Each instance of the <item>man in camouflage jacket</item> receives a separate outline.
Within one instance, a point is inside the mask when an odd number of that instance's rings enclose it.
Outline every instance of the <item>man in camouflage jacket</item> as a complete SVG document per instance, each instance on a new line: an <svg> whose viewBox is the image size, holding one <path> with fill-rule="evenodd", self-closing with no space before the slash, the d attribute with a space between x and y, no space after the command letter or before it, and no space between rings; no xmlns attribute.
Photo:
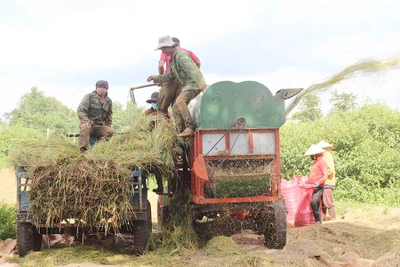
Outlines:
<svg viewBox="0 0 400 267"><path fill-rule="evenodd" d="M113 112L112 107L112 100L107 96L108 88L108 82L101 80L96 83L96 89L95 91L84 96L77 110L77 113L80 120L80 125L79 148L81 152L88 150L90 135L98 138L111 136L116 132L111 128L112 122L112 116Z"/></svg>
<svg viewBox="0 0 400 267"><path fill-rule="evenodd" d="M177 128L180 133L179 136L184 137L188 137L192 135L194 130L194 124L187 106L191 100L195 98L206 86L205 81L202 74L187 52L180 50L175 47L177 45L170 36L164 36L159 39L159 43L156 50L161 49L167 56L171 56L169 63L171 69L169 73L158 75L153 75L148 77L147 81L153 81L156 83L161 83L176 79L182 87L182 91L177 98L172 108L173 117Z"/></svg>

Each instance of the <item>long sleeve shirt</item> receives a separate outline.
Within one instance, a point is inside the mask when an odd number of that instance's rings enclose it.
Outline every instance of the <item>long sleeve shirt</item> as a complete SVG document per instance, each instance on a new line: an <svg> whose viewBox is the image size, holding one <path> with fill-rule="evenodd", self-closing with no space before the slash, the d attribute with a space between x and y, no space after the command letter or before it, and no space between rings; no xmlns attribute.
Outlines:
<svg viewBox="0 0 400 267"><path fill-rule="evenodd" d="M154 75L154 82L158 83L165 82L171 80L176 79L182 87L182 91L195 90L202 90L206 85L203 75L199 69L193 61L188 53L182 50L175 48L174 54L169 61L171 71L168 73L160 75Z"/></svg>
<svg viewBox="0 0 400 267"><path fill-rule="evenodd" d="M161 61L165 62L165 67L166 65L165 72L165 73L169 73L170 72L170 68L169 63L170 57L163 53L161 53L160 60ZM176 48L187 52L190 56L193 61L196 65L199 64L200 64L200 59L191 51L183 48L179 46Z"/></svg>
<svg viewBox="0 0 400 267"><path fill-rule="evenodd" d="M309 180L306 181L307 184L313 184L317 182L318 182L320 187L324 186L327 178L327 166L325 161L324 160L322 155L316 158L312 164L310 172Z"/></svg>
<svg viewBox="0 0 400 267"><path fill-rule="evenodd" d="M77 110L77 114L82 124L83 123L87 123L103 125L110 126L111 128L112 122L112 116L113 112L112 105L112 100L106 95L104 103L101 103L99 98L95 92L93 92L84 96Z"/></svg>

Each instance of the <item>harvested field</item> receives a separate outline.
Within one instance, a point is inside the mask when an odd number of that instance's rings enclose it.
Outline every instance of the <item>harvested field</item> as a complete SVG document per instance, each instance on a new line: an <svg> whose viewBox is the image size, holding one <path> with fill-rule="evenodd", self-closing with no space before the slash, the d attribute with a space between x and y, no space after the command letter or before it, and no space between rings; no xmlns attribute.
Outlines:
<svg viewBox="0 0 400 267"><path fill-rule="evenodd" d="M21 266L37 266L42 262L46 262L46 266L59 266L78 262L66 257L61 260L60 255L79 255L79 262L87 262L123 266L265 266L269 267L282 266L310 267L315 266L385 266L389 267L400 266L400 224L399 219L400 209L344 203L339 203L338 210L342 218L336 221L325 222L321 225L315 225L299 228L288 228L288 245L282 250L274 250L266 249L263 244L263 237L246 231L231 237L217 237L209 241L205 246L198 250L186 249L175 251L156 250L139 257L121 255L106 251L99 253L99 248L87 246L82 250L82 246L78 245L67 248L46 249L39 253L32 253L19 262Z"/></svg>
<svg viewBox="0 0 400 267"><path fill-rule="evenodd" d="M263 237L247 231L230 237L216 237L203 247L197 250L183 248L176 251L171 251L160 249L150 252L143 256L137 257L112 252L98 246L82 246L76 243L70 247L45 249L41 252L31 253L21 260L16 257L7 257L7 262L17 262L21 266L61 266L75 263L92 262L98 264L122 266L261 266L273 267L278 266L368 266L386 267L400 266L400 208L371 206L372 205L337 202L338 220L325 222L321 225L315 225L299 228L288 228L288 245L282 251L266 249L263 244ZM156 195L150 194L150 200L152 204L153 223L156 219ZM10 175L2 176L3 181L14 180L15 176L10 171ZM11 187L9 191L15 192L15 188Z"/></svg>

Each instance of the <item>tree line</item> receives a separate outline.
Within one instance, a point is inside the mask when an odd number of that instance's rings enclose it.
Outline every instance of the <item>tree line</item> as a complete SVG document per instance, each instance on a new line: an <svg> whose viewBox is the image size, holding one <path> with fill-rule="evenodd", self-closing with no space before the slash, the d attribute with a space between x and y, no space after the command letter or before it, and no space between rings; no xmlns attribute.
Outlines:
<svg viewBox="0 0 400 267"><path fill-rule="evenodd" d="M359 106L356 104L357 96L350 93L341 93L333 91L329 100L332 108L325 116L321 109L321 100L318 95L312 94L304 95L299 105L299 110L280 128L281 138L281 172L283 178L290 179L295 175L308 175L311 162L310 158L302 156L311 144L317 144L321 139L333 144L336 148L333 152L336 165L337 178L336 197L363 202L395 205L399 203L400 199L399 189L400 179L400 170L397 165L400 160L400 131L399 127L400 111L391 109L383 103L365 103ZM19 142L33 138L46 138L46 129L60 133L79 133L79 121L75 111L69 108L53 97L48 97L36 88L32 88L30 92L22 96L16 108L5 115L7 122L0 121L0 168L6 167L8 154ZM113 102L114 113L113 128L118 132L123 132L130 126L133 119L142 114L142 109L130 102L126 103L126 109L121 103Z"/></svg>
<svg viewBox="0 0 400 267"><path fill-rule="evenodd" d="M302 100L299 111L293 114L292 118L281 129L281 168L282 176L289 180L295 175L308 175L311 162L310 158L302 156L311 144L316 144L322 139L336 146L333 154L335 161L337 182L335 194L337 198L376 204L398 205L400 198L400 170L397 165L400 160L400 111L391 109L383 103L365 103L359 107L356 103L357 97L351 94L332 91L330 101L332 108L325 116L320 109L321 102L318 96L313 94L305 95Z"/></svg>
<svg viewBox="0 0 400 267"><path fill-rule="evenodd" d="M7 167L7 158L10 151L20 142L29 138L46 138L47 129L54 133L79 133L79 121L76 110L71 109L55 98L46 96L44 92L40 91L37 87L33 87L30 92L23 95L20 99L17 107L10 112L4 115L5 121L0 121L0 168ZM133 119L142 114L143 108L137 107L134 103L130 102L125 103L125 109L120 102L113 101L113 129L117 132L125 132L129 127Z"/></svg>

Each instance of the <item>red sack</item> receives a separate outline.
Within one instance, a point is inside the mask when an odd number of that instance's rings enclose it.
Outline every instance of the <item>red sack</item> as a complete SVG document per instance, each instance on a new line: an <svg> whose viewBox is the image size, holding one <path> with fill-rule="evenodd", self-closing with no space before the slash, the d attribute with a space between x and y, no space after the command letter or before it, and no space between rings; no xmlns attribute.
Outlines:
<svg viewBox="0 0 400 267"><path fill-rule="evenodd" d="M305 226L316 223L315 220L312 209L310 204L314 189L312 184L306 184L304 185L300 185L299 187L300 189L301 201L297 209L295 216L294 222L294 226L297 227Z"/></svg>
<svg viewBox="0 0 400 267"><path fill-rule="evenodd" d="M287 221L289 222L293 222L295 217L296 212L301 199L299 184L298 182L294 180L290 181L284 180L286 179L281 179L281 194L283 195L286 207L288 212L287 215Z"/></svg>
<svg viewBox="0 0 400 267"><path fill-rule="evenodd" d="M314 185L308 184L300 185L300 183L308 180L308 176L293 176L293 181L288 181L284 179L281 179L281 194L283 195L288 213L287 216L287 220L289 223L294 221L294 227L300 227L305 226L316 223L311 206L310 204L314 189ZM322 206L321 208L321 216L322 214Z"/></svg>

